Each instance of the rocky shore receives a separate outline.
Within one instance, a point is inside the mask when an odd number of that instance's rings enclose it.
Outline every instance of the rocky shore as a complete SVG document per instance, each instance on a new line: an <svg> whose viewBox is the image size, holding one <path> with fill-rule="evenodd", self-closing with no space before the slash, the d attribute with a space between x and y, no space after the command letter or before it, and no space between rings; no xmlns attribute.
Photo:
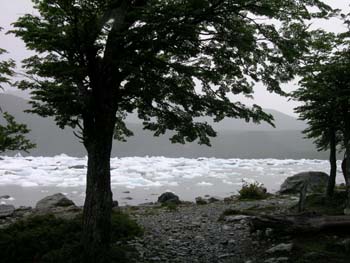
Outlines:
<svg viewBox="0 0 350 263"><path fill-rule="evenodd" d="M234 262L265 262L265 257L268 262L283 262L279 260L272 259L271 255L264 252L275 244L264 244L259 241L259 236L265 233L251 233L249 225L249 216L241 215L225 215L226 211L234 210L247 211L260 211L260 213L267 213L263 211L278 213L283 213L284 209L296 204L295 198L278 198L274 197L267 200L259 201L240 201L236 200L228 201L220 201L204 205L186 204L178 206L175 210L164 207L141 207L127 209L145 230L144 236L141 238L130 243L136 247L140 255L139 262ZM267 232L267 241L270 240Z"/></svg>
<svg viewBox="0 0 350 263"><path fill-rule="evenodd" d="M137 221L144 231L143 236L127 241L126 245L130 247L135 251L132 262L166 262L255 263L302 262L313 262L314 258L321 257L323 252L312 252L301 255L302 260L298 261L298 243L300 239L286 235L280 235L269 228L263 231L252 231L251 224L251 218L257 215L284 215L290 213L298 205L299 195L270 195L262 200L243 200L236 196L232 196L221 200L208 196L196 198L196 203L186 202L181 202L179 197L171 193L165 193L158 198L158 202L132 206L118 206L118 202L114 202L114 209L123 211ZM15 208L10 205L0 205L0 228L3 228L16 221L32 215L37 215L49 213L61 218L70 219L81 213L82 208L77 206L63 194L55 194L39 201L34 208L26 207ZM332 235L332 241L337 249L341 249L345 254L350 252L350 236L345 235L339 237ZM283 184L283 189L300 186L299 183L289 179L290 186ZM324 261L320 260L317 262L346 262L339 259L332 261Z"/></svg>
<svg viewBox="0 0 350 263"><path fill-rule="evenodd" d="M283 213L288 208L296 204L296 198L291 197L273 196L266 200L254 201L240 201L233 197L221 201L214 198L207 198L208 204L180 203L173 206L172 202L164 204L158 203L128 207L117 207L113 208L127 213L138 222L144 230L144 236L128 241L128 245L134 248L137 252L135 262L268 262L287 262L280 259L274 259L266 251L275 245L259 241L259 236L265 233L251 233L249 226L249 217L244 215L225 215L225 211L236 210L264 213ZM70 219L82 212L80 207L76 206L62 194L56 194L39 201L35 208L25 207L15 208L8 205L0 205L0 227L4 227L22 218L32 215L51 213L60 218ZM266 241L271 241L268 237Z"/></svg>

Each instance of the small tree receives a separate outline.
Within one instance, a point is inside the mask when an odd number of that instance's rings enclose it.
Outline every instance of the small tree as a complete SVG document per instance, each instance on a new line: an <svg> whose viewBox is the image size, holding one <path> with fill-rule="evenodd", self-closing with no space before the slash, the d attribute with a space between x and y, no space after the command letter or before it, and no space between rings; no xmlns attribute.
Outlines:
<svg viewBox="0 0 350 263"><path fill-rule="evenodd" d="M295 109L299 113L302 120L308 120L309 127L304 131L309 138L314 138L317 146L319 150L330 149L331 175L329 182L327 193L330 197L332 195L335 183L336 169L336 149L339 144L344 147L346 154L345 166L350 167L350 93L350 57L349 32L339 35L332 41L333 45L327 46L327 51L307 65L302 72L303 77L300 83L302 87L294 93L294 97L305 104ZM345 180L347 185L348 197L348 208L350 205L350 176L349 169L345 169Z"/></svg>
<svg viewBox="0 0 350 263"><path fill-rule="evenodd" d="M339 116L335 110L337 101L333 93L334 87L329 87L329 83L326 82L324 72L319 68L319 72L317 76L304 76L300 82L301 86L298 90L293 93L293 97L304 104L296 108L294 112L299 113L299 119L302 120L307 121L308 127L303 132L307 138L313 139L318 151L330 150L330 154L329 158L330 164L330 176L326 192L328 197L332 197L334 192L337 168L337 159L336 154L337 150L337 146L341 140L340 130L341 126L341 121L339 120Z"/></svg>
<svg viewBox="0 0 350 263"><path fill-rule="evenodd" d="M13 116L6 112L2 113L1 107L0 112L2 115L3 120L0 119L0 153L13 150L26 151L36 146L33 144L24 136L30 131L24 124L19 124L15 121ZM0 89L4 89L1 85L4 83L11 84L10 79L9 79L13 74L13 69L15 65L14 60L0 60ZM6 52L4 49L0 49L0 56Z"/></svg>
<svg viewBox="0 0 350 263"><path fill-rule="evenodd" d="M307 35L304 19L326 16L332 9L320 1L300 0L281 1L277 0L241 1L213 0L177 0L171 1L153 0L33 0L39 15L24 15L15 24L15 34L23 39L29 49L34 50L37 54L23 61L31 80L20 83L19 87L32 89L33 112L45 116L54 116L59 126L80 127L82 140L88 154L87 188L84 209L84 230L83 239L86 262L100 262L102 254L107 254L110 238L109 234L112 197L110 182L110 157L113 136L120 139L131 134L123 122L127 113L137 111L139 118L143 120L144 128L154 131L156 137L170 130L175 131L171 141L180 143L191 142L198 139L200 143L210 145L209 138L217 135L208 123L199 122L197 117L210 116L219 121L226 117L239 118L255 122L266 121L272 123L272 116L264 113L258 105L247 107L243 104L229 99L229 95L241 94L251 96L255 81L264 83L269 91L281 93L280 83L292 80L299 59L307 48ZM280 21L279 27L268 20L273 19Z"/></svg>

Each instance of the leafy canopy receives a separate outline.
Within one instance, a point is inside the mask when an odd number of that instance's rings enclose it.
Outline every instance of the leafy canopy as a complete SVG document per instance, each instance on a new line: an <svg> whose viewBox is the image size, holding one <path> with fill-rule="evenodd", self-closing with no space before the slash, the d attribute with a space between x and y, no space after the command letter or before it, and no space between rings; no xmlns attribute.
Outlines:
<svg viewBox="0 0 350 263"><path fill-rule="evenodd" d="M0 118L0 153L10 150L20 150L26 151L36 146L24 137L29 131L25 124L19 124L15 121L13 116L6 112L2 113L0 104L0 112L3 115ZM0 63L0 89L4 89L1 84L5 83L7 84L11 84L10 78L13 74L13 69L15 65L14 61L10 59L11 60L1 60ZM0 56L7 52L3 49L0 49Z"/></svg>
<svg viewBox="0 0 350 263"><path fill-rule="evenodd" d="M262 82L269 91L283 94L280 85L293 79L299 60L308 49L309 35L304 20L325 17L331 14L331 8L318 0L234 0L96 0L33 0L39 15L27 14L14 23L16 29L12 32L23 39L29 49L37 53L24 61L29 79L18 84L20 88L32 90L33 111L43 116L54 116L59 127L80 125L87 118L98 119L100 112L111 111L117 114L115 136L120 139L133 133L126 128L124 121L126 114L137 111L138 115L144 122L144 128L154 131L155 135L164 134L167 129L175 131L172 141L182 143L199 138L200 143L209 144L209 138L217 134L206 122L197 121L203 116L211 116L217 122L228 116L256 122L265 121L272 123L272 116L264 113L258 105L248 107L235 99L234 95L252 96L254 84Z"/></svg>
<svg viewBox="0 0 350 263"><path fill-rule="evenodd" d="M303 131L307 137L315 139L316 146L320 150L325 150L329 148L331 131L336 135L336 144L341 143L343 139L345 120L349 117L350 95L350 79L349 34L350 30L347 32L337 35L320 31L314 35L313 44L315 48L316 52L307 57L305 65L300 72L302 77L300 83L301 87L293 94L294 98L304 103L294 110L300 114L300 120L307 120L309 127ZM343 16L346 22L347 16Z"/></svg>
<svg viewBox="0 0 350 263"><path fill-rule="evenodd" d="M30 140L25 137L30 131L25 124L20 124L15 121L13 116L6 112L3 112L3 119L7 122L3 125L0 125L0 153L7 151L12 151L16 150L21 151L27 151L35 147L35 144L31 143Z"/></svg>

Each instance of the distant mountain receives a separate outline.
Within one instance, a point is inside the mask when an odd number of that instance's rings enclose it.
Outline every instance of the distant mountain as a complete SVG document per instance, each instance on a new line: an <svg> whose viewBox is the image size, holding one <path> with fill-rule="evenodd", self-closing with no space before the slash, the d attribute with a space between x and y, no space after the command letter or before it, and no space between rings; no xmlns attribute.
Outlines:
<svg viewBox="0 0 350 263"><path fill-rule="evenodd" d="M275 127L274 127L269 124L264 122L260 124L255 124L250 122L248 123L243 120L239 119L226 118L219 122L215 123L209 118L201 118L198 120L206 121L211 124L218 131L275 131L298 130L302 130L306 128L305 123L289 115L280 112L276 110L268 109L264 109L265 112L273 115ZM142 122L137 118L136 114L131 114L133 115L128 116L127 121L133 124L139 124Z"/></svg>
<svg viewBox="0 0 350 263"><path fill-rule="evenodd" d="M322 159L327 158L327 153L318 153L310 140L304 140L300 130L305 129L305 124L290 116L274 110L265 110L274 116L276 129L267 124L263 124L257 125L234 119L224 119L222 122L214 124L214 128L218 131L218 137L212 139L212 147L202 146L195 143L190 143L185 145L171 144L167 135L156 138L148 131L144 131L140 122L134 114L128 118L128 127L135 132L135 136L129 138L127 142L115 142L112 155L121 157L126 156L156 156L161 155L171 157L206 157L229 158L292 158L296 159L305 158L315 158ZM72 129L67 128L63 130L59 129L55 124L52 118L42 118L36 115L28 114L22 111L29 108L27 101L21 98L7 94L0 94L0 105L3 110L11 113L20 122L26 123L31 130L30 137L37 145L37 148L31 151L30 155L37 156L51 156L63 153L73 156L85 156L86 153L84 148L73 135Z"/></svg>

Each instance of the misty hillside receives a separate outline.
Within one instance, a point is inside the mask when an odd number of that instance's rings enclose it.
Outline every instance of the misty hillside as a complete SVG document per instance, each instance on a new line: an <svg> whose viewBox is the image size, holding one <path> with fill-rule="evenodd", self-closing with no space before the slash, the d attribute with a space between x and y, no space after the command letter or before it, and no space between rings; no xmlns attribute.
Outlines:
<svg viewBox="0 0 350 263"><path fill-rule="evenodd" d="M327 158L327 153L317 153L311 141L303 139L303 136L300 131L305 127L305 124L288 115L272 110L266 110L274 116L276 129L267 124L258 125L247 123L241 120L227 119L213 125L218 132L218 137L212 140L212 147L201 146L196 143L191 143L184 145L171 144L167 136L153 137L152 133L142 130L142 126L135 116L128 117L128 127L135 132L135 136L129 138L127 142L115 142L112 155L121 157L126 156L157 156L161 155L171 157L206 157L229 158L292 158L296 159L305 158L317 158L322 159ZM51 156L63 153L73 156L85 156L86 153L83 147L74 136L71 129L60 130L51 118L42 118L36 115L24 113L22 112L29 107L26 100L9 94L0 94L0 105L3 110L8 112L15 116L18 122L26 123L32 131L29 137L37 144L37 148L31 151L30 155L37 156Z"/></svg>

